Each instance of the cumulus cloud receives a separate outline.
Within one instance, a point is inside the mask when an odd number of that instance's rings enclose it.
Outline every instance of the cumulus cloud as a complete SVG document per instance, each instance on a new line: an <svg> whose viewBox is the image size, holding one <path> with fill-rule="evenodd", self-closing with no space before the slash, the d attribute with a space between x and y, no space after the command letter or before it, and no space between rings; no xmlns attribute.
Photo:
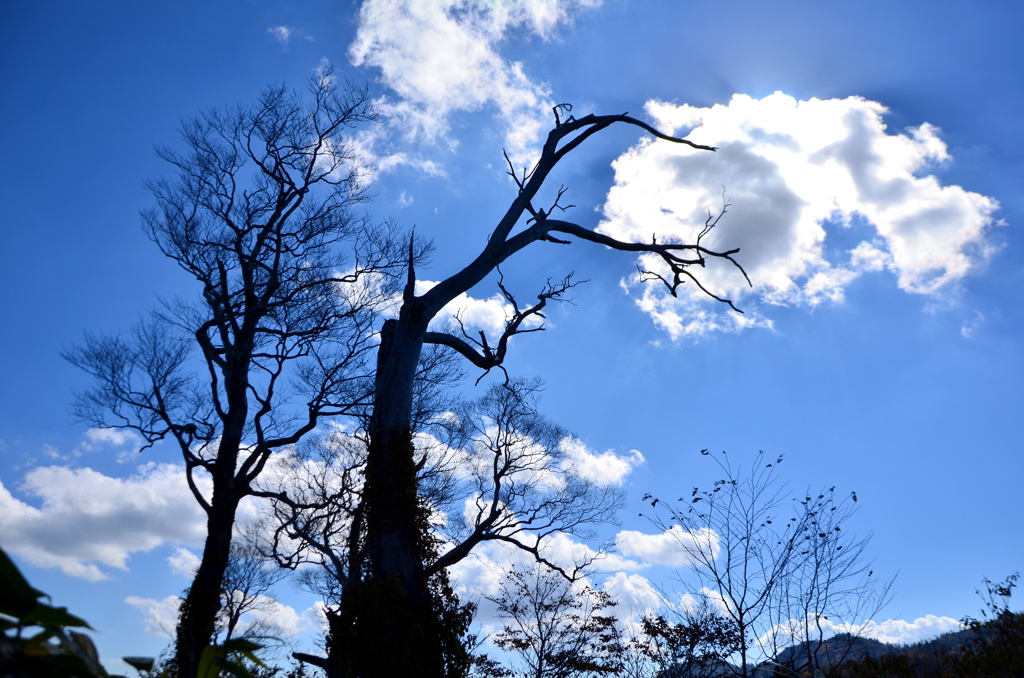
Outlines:
<svg viewBox="0 0 1024 678"><path fill-rule="evenodd" d="M576 438L566 437L558 444L565 456L564 467L573 473L600 486L619 486L634 467L644 463L644 456L638 450L631 450L628 455L620 456L611 451L597 454L589 450L583 442Z"/></svg>
<svg viewBox="0 0 1024 678"><path fill-rule="evenodd" d="M695 553L709 553L713 558L720 550L718 534L708 528L702 528L695 532L684 531L680 525L674 525L660 534L648 534L637 531L626 530L620 531L616 537L616 547L623 555L636 558L646 563L676 567L683 567L691 564Z"/></svg>
<svg viewBox="0 0 1024 678"><path fill-rule="evenodd" d="M41 501L41 507L33 506L14 497L7 488L0 484L0 531L4 536L4 547L38 566L59 568L68 575L95 581L108 577L96 564L126 570L132 552L147 551L166 543L200 544L205 534L205 517L188 488L182 466L151 463L138 468L135 474L127 478L113 478L88 468L78 469L56 466L36 468L27 473L19 490Z"/></svg>
<svg viewBox="0 0 1024 678"><path fill-rule="evenodd" d="M116 460L120 463L125 463L135 460L138 455L138 451L144 444L142 437L133 431L113 428L90 428L85 433L85 438L73 452L73 457L81 456L81 452L93 452L105 449L113 449L117 450Z"/></svg>
<svg viewBox="0 0 1024 678"><path fill-rule="evenodd" d="M141 437L135 432L128 430L121 430L113 428L91 428L86 431L85 436L90 449L94 449L101 446L108 446L121 447L131 445L138 445L142 443Z"/></svg>
<svg viewBox="0 0 1024 678"><path fill-rule="evenodd" d="M283 604L271 597L263 595L258 595L253 603L253 607L247 612L241 616L239 628L243 636L247 629L258 629L276 636L286 636L293 637L298 635L307 628L307 617L306 613L301 614L291 607Z"/></svg>
<svg viewBox="0 0 1024 678"><path fill-rule="evenodd" d="M618 602L621 609L617 610L618 616L626 616L641 615L653 612L662 606L663 602L661 596L649 581L640 575L636 574L630 575L619 571L605 581L603 588L609 594Z"/></svg>
<svg viewBox="0 0 1024 678"><path fill-rule="evenodd" d="M827 637L842 633L848 633L894 645L911 644L931 639L946 633L960 630L962 626L958 621L950 617L930 615L916 619L912 622L892 619L881 622L868 620L858 624L809 615L806 621L792 619L786 624L779 624L768 631L760 639L761 645L770 645L774 642L784 644L791 644L806 636L806 628L813 629L812 636L820 631ZM774 634L775 641L770 640Z"/></svg>
<svg viewBox="0 0 1024 678"><path fill-rule="evenodd" d="M366 0L360 9L358 34L348 50L353 64L380 69L382 81L398 98L381 102L382 110L398 124L408 138L438 139L448 134L448 116L453 112L495 107L504 128L505 139L510 155L520 161L550 123L551 96L546 85L530 80L521 63L504 58L497 50L512 31L523 31L545 40L578 9L600 5L600 0Z"/></svg>
<svg viewBox="0 0 1024 678"><path fill-rule="evenodd" d="M448 570L457 594L464 599L479 599L498 595L504 574L511 566L508 557L517 555L497 544L485 543L475 548L468 557L458 562Z"/></svg>
<svg viewBox="0 0 1024 678"><path fill-rule="evenodd" d="M867 622L860 630L861 635L890 644L910 644L933 638L948 632L960 630L961 626L957 620L946 616L927 615L916 619L912 622L891 619L880 623L872 621Z"/></svg>
<svg viewBox="0 0 1024 678"><path fill-rule="evenodd" d="M985 262L995 249L988 238L998 202L954 185L944 187L928 169L952 160L937 128L927 123L891 135L883 122L884 106L861 98L798 101L779 92L759 100L737 93L728 104L704 108L651 101L646 109L663 131L719 148L718 153L700 152L646 138L613 162L616 179L604 206L600 232L628 241L672 240L694 242L710 213L715 214L723 207L723 187L730 206L720 225L702 240L702 245L720 250L742 247L739 258L754 284L752 291L735 269L720 260L697 272L712 291L735 300L750 313L745 317L711 305L689 284L677 301L653 284L644 285L636 303L673 337L770 324L753 303L753 298L772 304L810 306L843 300L846 287L864 272L891 271L902 291L933 296L950 289ZM845 250L831 244L841 229L855 229L864 236L858 246ZM649 271L662 272L660 261L647 255L638 263ZM633 292L635 282L623 282Z"/></svg>
<svg viewBox="0 0 1024 678"><path fill-rule="evenodd" d="M479 544L466 558L448 569L454 589L461 600L469 600L479 603L475 621L485 628L502 623L496 608L488 599L499 595L502 582L509 571L516 569L527 571L537 566L532 555L502 542L491 541ZM653 609L652 598L653 588L647 580L628 575L627 571L641 569L643 564L623 558L616 554L598 552L565 533L550 536L541 552L548 560L568 569L585 562L592 562L589 573L613 573L604 586L623 606L616 612L624 616L634 615L637 610ZM578 580L578 585L590 584L590 579L584 577Z"/></svg>
<svg viewBox="0 0 1024 678"><path fill-rule="evenodd" d="M329 629L329 624L327 615L328 605L322 601L316 601L312 606L303 611L302 615L304 624L306 628L317 629L321 634L326 634Z"/></svg>

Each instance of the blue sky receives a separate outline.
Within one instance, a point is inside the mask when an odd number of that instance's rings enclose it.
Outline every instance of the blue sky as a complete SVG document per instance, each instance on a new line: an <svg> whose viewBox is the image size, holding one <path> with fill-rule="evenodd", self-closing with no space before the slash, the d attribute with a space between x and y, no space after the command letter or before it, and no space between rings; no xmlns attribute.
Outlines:
<svg viewBox="0 0 1024 678"><path fill-rule="evenodd" d="M195 507L176 473L173 453L157 448L135 456L130 439L73 422L69 406L88 379L59 357L86 333L123 330L161 298L192 293L189 282L140 232L138 212L153 204L142 182L167 173L152 147L175 144L178 121L209 107L251 101L268 82L300 87L324 63L383 98L385 121L357 139L377 168L370 211L433 237L438 250L423 279L440 279L472 256L514 193L502 166L502 147L525 161L550 122L550 103L572 102L575 114L627 112L723 149L706 157L647 142L633 129L610 130L583 150L552 181L568 185L573 220L621 237L689 231L725 190L732 205L714 242L739 247L755 286L746 292L725 271L709 271L712 283L736 296L746 323L698 299L666 300L655 288L636 286L634 259L581 244L528 251L505 271L525 294L543 280L573 271L590 281L550 315L550 331L516 341L509 371L546 379L545 411L597 451L644 461L621 480L629 498L621 529L657 532L639 513L642 493L670 496L714 477L699 449L727 450L741 462L759 450L786 456L784 475L793 488L833 486L860 496L855 531L875 534L869 551L879 572L896 574L895 599L876 621L904 620L907 640L944 629L926 616L958 618L977 610L977 582L1018 571L1024 561L1021 418L1024 402L1023 132L1018 124L1024 51L1016 37L1024 11L1014 2L702 3L614 0L239 2L24 3L3 9L0 216L4 378L0 411L0 539L36 585L93 622L104 657L157 652L165 640L145 633L145 600L162 601L189 583L168 561L200 546ZM314 601L286 587L278 595L300 614ZM498 290L485 282L472 296L486 301ZM668 571L654 566L634 573L656 580Z"/></svg>

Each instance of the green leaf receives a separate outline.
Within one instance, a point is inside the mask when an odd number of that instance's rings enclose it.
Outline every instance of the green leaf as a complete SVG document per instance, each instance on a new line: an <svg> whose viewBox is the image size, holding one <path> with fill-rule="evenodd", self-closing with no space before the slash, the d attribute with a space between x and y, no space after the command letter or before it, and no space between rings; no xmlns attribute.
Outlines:
<svg viewBox="0 0 1024 678"><path fill-rule="evenodd" d="M0 547L0 613L20 619L26 613L38 604L37 600L46 594L30 586L27 581L4 551Z"/></svg>
<svg viewBox="0 0 1024 678"><path fill-rule="evenodd" d="M54 607L38 602L32 609L21 617L22 621L27 624L34 624L42 626L60 626L92 628L89 624L80 618L69 613L65 607Z"/></svg>

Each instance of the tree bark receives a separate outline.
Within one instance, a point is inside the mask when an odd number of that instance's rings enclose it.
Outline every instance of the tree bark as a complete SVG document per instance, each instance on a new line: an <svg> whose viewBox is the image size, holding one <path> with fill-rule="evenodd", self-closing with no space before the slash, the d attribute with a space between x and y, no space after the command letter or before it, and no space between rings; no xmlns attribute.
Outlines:
<svg viewBox="0 0 1024 678"><path fill-rule="evenodd" d="M207 521L207 536L200 566L182 604L178 624L175 657L179 677L197 675L199 662L203 651L209 644L214 635L216 619L221 607L221 588L230 552L233 525L238 502L230 497L219 499L216 488Z"/></svg>
<svg viewBox="0 0 1024 678"><path fill-rule="evenodd" d="M421 530L410 518L420 511L410 422L411 418L413 385L427 324L416 319L418 304L411 304L412 308L403 308L399 320L386 322L379 351L374 409L370 424L370 436L366 476L367 553L375 576L385 579L395 577L405 592L414 598L420 598L419 588L425 594L425 577L422 559Z"/></svg>
<svg viewBox="0 0 1024 678"><path fill-rule="evenodd" d="M424 565L428 535L427 517L419 498L411 426L413 385L428 320L418 299L404 304L398 320L388 320L382 329L376 372L374 407L370 422L368 450L363 498L366 521L365 547L368 566L367 576L344 594L338 633L332 633L332 642L346 647L335 650L347 656L347 675L357 675L361 678L384 678L405 674L415 666L417 676L442 678L445 668L439 615L434 603Z"/></svg>

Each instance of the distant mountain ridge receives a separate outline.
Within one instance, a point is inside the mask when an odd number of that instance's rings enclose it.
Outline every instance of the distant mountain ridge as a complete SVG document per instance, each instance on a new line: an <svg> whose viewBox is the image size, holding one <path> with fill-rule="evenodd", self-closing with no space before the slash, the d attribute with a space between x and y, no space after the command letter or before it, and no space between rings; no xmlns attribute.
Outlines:
<svg viewBox="0 0 1024 678"><path fill-rule="evenodd" d="M930 670L941 671L939 653L944 650L951 651L964 646L977 634L969 628L943 634L935 638L911 644L888 644L874 639L846 634L840 634L821 642L802 643L785 648L774 661L800 674L807 669L812 651L817 665L834 667L851 662L861 662L867 657L876 660L889 656L904 655L927 672L921 675L933 675ZM670 666L658 674L658 678L716 678L737 675L738 666L722 662L713 666L689 667L682 665ZM765 668L750 673L755 678L778 678L779 674Z"/></svg>

